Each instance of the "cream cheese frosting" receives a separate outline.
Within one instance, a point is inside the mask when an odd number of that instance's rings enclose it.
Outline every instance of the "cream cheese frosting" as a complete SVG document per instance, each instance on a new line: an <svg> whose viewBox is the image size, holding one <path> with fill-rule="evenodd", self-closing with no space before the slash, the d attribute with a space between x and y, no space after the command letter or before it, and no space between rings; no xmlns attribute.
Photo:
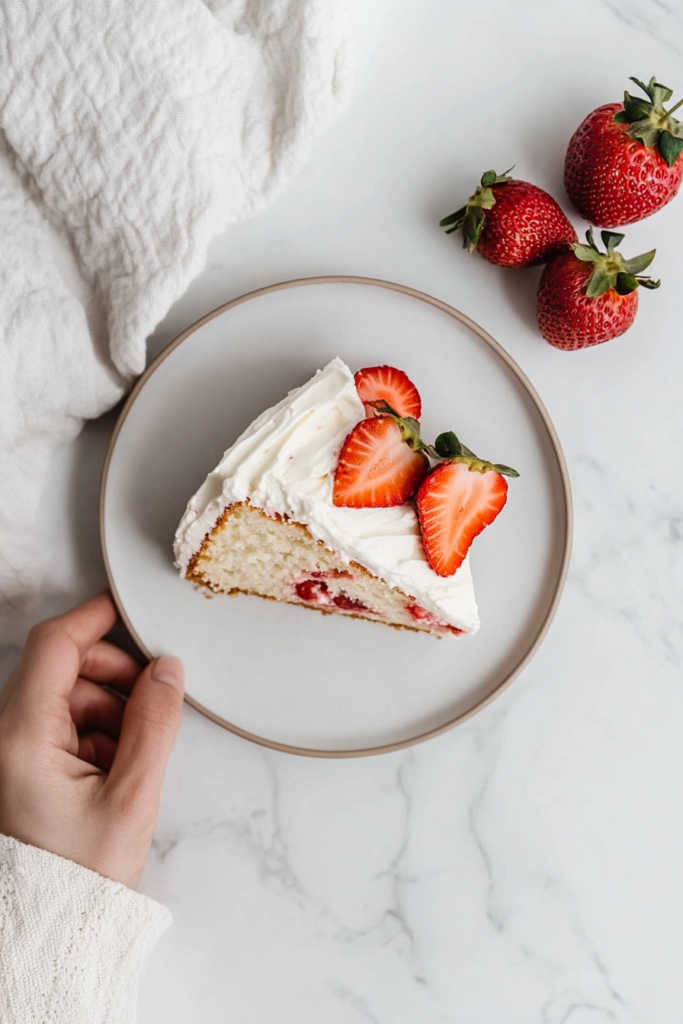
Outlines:
<svg viewBox="0 0 683 1024"><path fill-rule="evenodd" d="M307 527L312 536L347 562L355 561L391 586L400 589L437 617L470 634L480 627L468 556L452 577L440 577L430 568L423 550L415 508L411 502L395 508L350 509L332 505L334 475L341 446L349 432L365 415L350 369L337 357L279 403L261 414L225 453L222 460L191 499L176 533L174 547L175 563L184 577L190 560L227 505L248 500L252 506L284 515Z"/></svg>

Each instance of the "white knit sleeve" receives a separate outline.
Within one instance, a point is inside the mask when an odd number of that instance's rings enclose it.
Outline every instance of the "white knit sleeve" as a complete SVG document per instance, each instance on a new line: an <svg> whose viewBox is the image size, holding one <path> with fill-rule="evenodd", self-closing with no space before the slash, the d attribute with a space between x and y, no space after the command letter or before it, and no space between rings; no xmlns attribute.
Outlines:
<svg viewBox="0 0 683 1024"><path fill-rule="evenodd" d="M166 908L139 893L61 857L0 835L0 1021L15 1024L132 1024L136 1019L138 982L150 950L172 919Z"/></svg>

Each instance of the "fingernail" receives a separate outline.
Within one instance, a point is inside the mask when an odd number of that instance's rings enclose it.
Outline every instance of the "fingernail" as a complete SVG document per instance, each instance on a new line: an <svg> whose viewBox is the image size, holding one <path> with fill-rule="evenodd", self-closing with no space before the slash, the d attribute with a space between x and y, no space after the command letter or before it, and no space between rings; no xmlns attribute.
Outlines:
<svg viewBox="0 0 683 1024"><path fill-rule="evenodd" d="M162 656L154 662L151 675L154 680L169 684L181 692L184 690L184 681L185 677L184 666L180 660L171 656Z"/></svg>

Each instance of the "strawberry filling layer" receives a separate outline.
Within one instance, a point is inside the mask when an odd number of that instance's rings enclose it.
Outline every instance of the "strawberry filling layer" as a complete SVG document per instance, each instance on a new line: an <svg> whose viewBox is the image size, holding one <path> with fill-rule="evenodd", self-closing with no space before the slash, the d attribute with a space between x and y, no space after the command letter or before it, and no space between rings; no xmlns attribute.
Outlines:
<svg viewBox="0 0 683 1024"><path fill-rule="evenodd" d="M293 584L293 589L297 597L303 602L324 607L336 608L342 611L362 613L372 612L370 608L360 601L352 598L342 592L335 594L331 592L324 578L353 578L352 574L335 570L329 573L313 573L307 578Z"/></svg>
<svg viewBox="0 0 683 1024"><path fill-rule="evenodd" d="M445 630L455 635L463 635L464 631L445 622L427 610L416 604L405 605L406 610L416 622L435 629Z"/></svg>
<svg viewBox="0 0 683 1024"><path fill-rule="evenodd" d="M318 580L331 579L352 579L354 578L352 573L345 570L335 569L323 572L313 572L309 574L309 578Z"/></svg>

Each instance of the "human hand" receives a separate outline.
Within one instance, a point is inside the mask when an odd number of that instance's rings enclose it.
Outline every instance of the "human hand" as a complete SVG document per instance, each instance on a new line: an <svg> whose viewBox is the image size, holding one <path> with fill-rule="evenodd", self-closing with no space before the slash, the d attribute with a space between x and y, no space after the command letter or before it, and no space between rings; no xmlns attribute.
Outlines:
<svg viewBox="0 0 683 1024"><path fill-rule="evenodd" d="M142 871L155 828L164 773L181 721L184 679L183 665L175 658L161 657L143 670L130 655L101 639L116 622L116 612L109 594L102 594L65 614L35 626L29 634L23 655L0 697L0 833L60 855L133 888ZM104 684L129 697L127 702L96 684Z"/></svg>

